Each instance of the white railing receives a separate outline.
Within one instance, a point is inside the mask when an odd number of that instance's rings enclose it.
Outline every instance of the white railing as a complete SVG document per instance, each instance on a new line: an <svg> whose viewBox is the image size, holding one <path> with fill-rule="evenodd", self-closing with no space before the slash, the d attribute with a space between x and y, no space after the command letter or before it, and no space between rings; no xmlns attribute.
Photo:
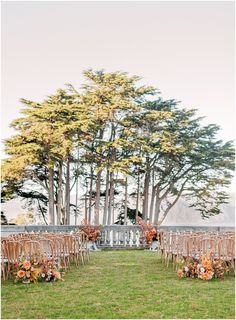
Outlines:
<svg viewBox="0 0 236 320"><path fill-rule="evenodd" d="M133 248L144 247L146 246L142 231L139 225L110 225L101 227L101 237L97 243L99 247L112 247L110 248L122 247ZM12 225L1 225L1 236L6 237L11 234L22 233L27 232L43 232L64 233L68 233L73 232L81 228L81 226L69 225L62 226L56 225L45 226L35 225L28 226ZM206 226L205 227L199 226L161 226L158 230L177 232L214 231L222 232L229 231L235 231L235 228L232 226L228 227L214 226L210 227Z"/></svg>
<svg viewBox="0 0 236 320"><path fill-rule="evenodd" d="M128 225L130 226L122 225L107 225L109 226L104 226L101 230L101 236L99 240L98 241L98 245L101 247L141 247L145 246L145 242L143 238L143 234L140 226L138 225Z"/></svg>

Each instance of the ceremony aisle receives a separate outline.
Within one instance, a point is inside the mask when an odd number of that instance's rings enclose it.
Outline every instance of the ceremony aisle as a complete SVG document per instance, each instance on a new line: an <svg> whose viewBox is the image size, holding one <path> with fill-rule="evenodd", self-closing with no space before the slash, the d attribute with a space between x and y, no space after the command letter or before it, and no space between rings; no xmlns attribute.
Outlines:
<svg viewBox="0 0 236 320"><path fill-rule="evenodd" d="M2 319L17 318L30 318L34 319L55 318L72 319L85 318L112 318L121 319L134 318L138 319L143 318L155 319L162 318L220 318L224 319L234 318L234 275L228 275L222 280L215 279L208 281L188 278L182 279L178 277L171 264L167 268L162 264L156 252L136 250L130 251L110 251L92 252L90 262L85 266L76 267L72 265L65 275L64 282L29 284L14 284L12 280L2 282Z"/></svg>

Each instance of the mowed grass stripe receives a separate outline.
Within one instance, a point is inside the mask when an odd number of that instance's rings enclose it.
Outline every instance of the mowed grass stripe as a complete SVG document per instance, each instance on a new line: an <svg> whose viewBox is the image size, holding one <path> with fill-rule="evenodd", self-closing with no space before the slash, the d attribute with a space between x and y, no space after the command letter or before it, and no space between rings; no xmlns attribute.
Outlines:
<svg viewBox="0 0 236 320"><path fill-rule="evenodd" d="M29 284L31 285L15 284L11 281L2 282L2 319L12 318L37 319L41 318L68 319L83 319L90 318L99 319L116 318L124 319L135 318L139 319L182 318L195 318L199 319L210 318L219 318L225 319L234 318L234 276L227 276L224 281L214 280L209 282L191 279L179 279L170 264L168 269L162 265L156 253L147 251L108 251L91 253L91 260L88 265L77 268L73 265L65 276L65 282Z"/></svg>

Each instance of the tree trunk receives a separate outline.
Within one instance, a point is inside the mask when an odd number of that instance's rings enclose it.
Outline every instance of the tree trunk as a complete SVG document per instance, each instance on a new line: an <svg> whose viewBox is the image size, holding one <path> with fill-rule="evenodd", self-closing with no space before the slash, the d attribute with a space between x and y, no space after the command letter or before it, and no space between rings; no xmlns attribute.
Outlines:
<svg viewBox="0 0 236 320"><path fill-rule="evenodd" d="M85 198L85 223L89 222L88 221L88 209L87 200L88 200L87 196L87 192L86 191Z"/></svg>
<svg viewBox="0 0 236 320"><path fill-rule="evenodd" d="M109 171L107 168L106 179L106 191L105 195L104 210L103 221L103 225L106 225L107 223L107 216L108 206L109 190Z"/></svg>
<svg viewBox="0 0 236 320"><path fill-rule="evenodd" d="M55 224L54 215L54 170L53 165L49 165L48 171L48 175L49 191L49 225L53 225Z"/></svg>
<svg viewBox="0 0 236 320"><path fill-rule="evenodd" d="M156 189L154 185L155 180L154 171L152 171L152 186L151 201L149 211L149 220L151 224L153 220L153 211L154 207L155 193Z"/></svg>
<svg viewBox="0 0 236 320"><path fill-rule="evenodd" d="M63 165L62 161L59 162L58 177L58 186L57 203L57 224L60 225L61 225L62 211L62 199L63 195L62 186L62 179L63 169Z"/></svg>
<svg viewBox="0 0 236 320"><path fill-rule="evenodd" d="M37 200L38 204L38 207L41 213L45 223L45 225L48 225L47 219L46 219L44 211L41 205L40 206L40 202L38 198Z"/></svg>
<svg viewBox="0 0 236 320"><path fill-rule="evenodd" d="M76 175L76 196L75 203L76 201L75 206L75 225L77 225L78 215L78 201L79 185L79 173L78 175L79 169L79 148L77 151L77 155L76 170L77 170ZM78 135L78 141L79 139L79 133Z"/></svg>
<svg viewBox="0 0 236 320"><path fill-rule="evenodd" d="M112 224L112 220L114 204L114 173L112 172L110 172L110 184L109 193L108 212L108 225ZM115 126L113 122L111 122L111 133L110 140L111 142L114 141L116 134L115 129L116 131ZM116 151L114 147L111 147L110 152L110 158L111 164L115 161L116 157Z"/></svg>
<svg viewBox="0 0 236 320"><path fill-rule="evenodd" d="M187 179L183 182L181 187L180 190L179 190L177 195L172 203L169 203L169 204L164 213L160 221L159 220L159 224L160 226L166 217L171 208L176 204L180 197L188 180L188 178L185 178ZM162 197L163 199L163 196Z"/></svg>
<svg viewBox="0 0 236 320"><path fill-rule="evenodd" d="M54 183L55 197L54 201L55 203L54 211L55 215L55 222L58 226L58 218L59 214L58 209L58 190L57 185L56 187Z"/></svg>
<svg viewBox="0 0 236 320"><path fill-rule="evenodd" d="M160 193L158 187L156 187L156 199L155 203L154 218L154 224L155 226L158 222L160 213L160 208L161 202Z"/></svg>
<svg viewBox="0 0 236 320"><path fill-rule="evenodd" d="M89 198L89 214L88 218L90 224L91 222L92 206L92 196L93 180L93 169L91 164L90 171L90 183Z"/></svg>
<svg viewBox="0 0 236 320"><path fill-rule="evenodd" d="M97 173L96 182L96 190L95 203L94 220L95 225L99 225L99 221L100 207L100 200L101 186L101 182L102 170L99 169L99 167L101 164L100 160L98 160L97 165L97 166L99 170ZM101 129L99 135L99 140L103 139L104 129Z"/></svg>
<svg viewBox="0 0 236 320"><path fill-rule="evenodd" d="M95 225L99 225L99 216L100 204L100 200L101 184L101 172L100 170L97 174L96 181L96 190L95 207L95 215L94 219Z"/></svg>
<svg viewBox="0 0 236 320"><path fill-rule="evenodd" d="M125 195L124 210L124 225L127 225L127 206L128 190L128 179L126 176L125 183Z"/></svg>
<svg viewBox="0 0 236 320"><path fill-rule="evenodd" d="M139 215L138 217L139 207L139 202L140 186L140 177L139 168L138 171L138 176L137 187L137 191L136 206L136 220L135 220L137 224L138 219Z"/></svg>
<svg viewBox="0 0 236 320"><path fill-rule="evenodd" d="M75 225L77 225L78 213L78 194L79 180L77 175L76 186L76 196L75 211Z"/></svg>
<svg viewBox="0 0 236 320"><path fill-rule="evenodd" d="M70 161L69 157L68 157L66 169L66 178L65 195L65 212L66 220L65 224L68 225L70 224Z"/></svg>
<svg viewBox="0 0 236 320"><path fill-rule="evenodd" d="M148 165L147 168L145 175L144 188L144 192L143 209L143 220L146 221L147 221L148 214L149 198L149 192L150 176L150 170Z"/></svg>
<svg viewBox="0 0 236 320"><path fill-rule="evenodd" d="M108 214L108 225L112 224L112 211L114 203L114 184L113 175L114 175L112 171L110 174L110 188L109 197Z"/></svg>
<svg viewBox="0 0 236 320"><path fill-rule="evenodd" d="M114 224L115 220L115 212L114 199L114 194L113 197L113 201L112 214L112 224Z"/></svg>

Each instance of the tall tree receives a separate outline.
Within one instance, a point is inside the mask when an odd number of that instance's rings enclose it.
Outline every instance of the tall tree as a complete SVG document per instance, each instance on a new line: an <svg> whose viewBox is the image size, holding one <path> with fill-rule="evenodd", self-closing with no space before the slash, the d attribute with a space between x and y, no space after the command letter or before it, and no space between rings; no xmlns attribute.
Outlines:
<svg viewBox="0 0 236 320"><path fill-rule="evenodd" d="M114 177L114 172L118 172L123 169L119 167L119 162L121 158L123 140L119 138L125 127L127 128L126 117L138 111L146 96L154 94L156 90L151 87L139 86L137 82L141 79L137 76L131 77L125 73L121 72L105 73L103 70L99 71L88 70L84 72L87 83L83 86L84 92L80 95L82 103L91 108L96 115L97 131L97 135L100 135L99 140L99 144L96 145L96 149L94 153L94 159L98 174L97 181L97 191L101 190L100 183L102 175L106 174L105 183L105 195L103 223L112 223L112 214L115 205L114 203L115 199L114 194L115 190ZM96 200L96 215L98 215L98 205L99 197Z"/></svg>
<svg viewBox="0 0 236 320"><path fill-rule="evenodd" d="M217 138L219 127L215 125L202 126L201 122L201 118L196 117L196 111L179 108L177 101L164 101L160 99L147 105L147 110L153 110L161 112L168 112L171 116L164 119L158 124L150 128L155 139L148 142L153 154L152 170L155 175L153 187L155 188L155 195L156 199L155 203L154 222L160 224L165 218L170 210L182 196L190 202L190 206L193 206L201 212L202 217L208 217L220 212L220 204L224 203L228 197L226 191L232 177L231 173L234 167L234 151L232 142L225 143Z"/></svg>
<svg viewBox="0 0 236 320"><path fill-rule="evenodd" d="M60 89L56 94L51 96L40 104L23 99L21 100L25 107L22 111L23 117L13 121L12 125L19 133L6 141L6 151L11 157L4 162L4 173L3 178L8 181L24 179L32 179L47 191L49 210L49 223L54 225L55 219L55 202L57 198L57 208L61 208L62 212L58 212L58 216L66 216L63 222L69 224L70 210L70 199L69 195L70 189L70 161L74 146L75 140L74 136L78 137L78 131L80 135L80 139L86 139L89 126L92 121L91 113L83 105L79 103L79 99ZM62 210L62 187L56 189L60 192L55 197L55 183L64 184L61 176L56 180L55 171L57 164L62 162L66 167L66 193L64 207ZM46 179L42 181L35 171L36 166L44 166ZM59 175L63 175L62 170L59 170Z"/></svg>
<svg viewBox="0 0 236 320"><path fill-rule="evenodd" d="M88 70L84 72L86 83L77 91L72 85L68 85L66 90L61 89L40 103L22 99L23 106L22 116L11 123L17 133L5 142L6 152L9 156L3 163L2 177L4 184L13 194L23 197L29 202L36 203L46 223L70 224L71 207L71 195L76 185L76 198L75 213L77 221L79 182L83 186L84 216L91 222L97 224L101 221L105 224L114 223L114 210L123 202L124 218L126 224L129 212L136 213L136 217L142 212L143 219L150 220L159 225L182 196L206 218L219 213L221 204L227 201L227 188L230 182L234 165L234 151L232 142L224 142L217 138L219 128L215 125L203 125L195 110L181 108L175 100L162 100L154 88L139 85L139 77L132 77L123 72L106 73L102 70L98 71ZM132 209L131 190L136 197ZM45 214L48 207L48 220Z"/></svg>

